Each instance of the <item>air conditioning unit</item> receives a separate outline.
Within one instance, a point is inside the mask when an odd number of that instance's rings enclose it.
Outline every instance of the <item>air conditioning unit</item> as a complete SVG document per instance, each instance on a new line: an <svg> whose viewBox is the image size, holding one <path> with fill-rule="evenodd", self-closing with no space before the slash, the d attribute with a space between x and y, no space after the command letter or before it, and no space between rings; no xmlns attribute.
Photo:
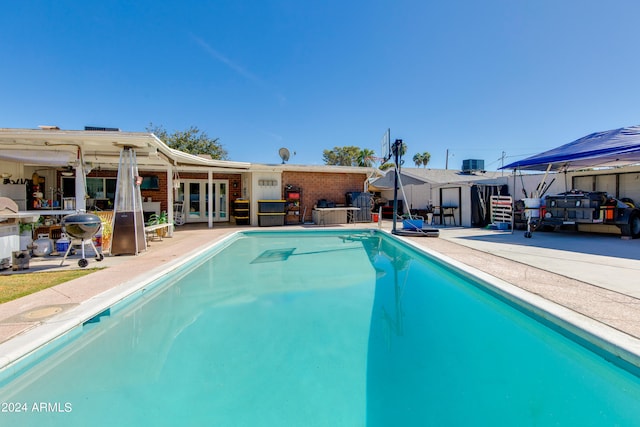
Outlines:
<svg viewBox="0 0 640 427"><path fill-rule="evenodd" d="M484 171L484 160L476 159L466 159L468 160L463 160L462 167L462 171L465 172Z"/></svg>

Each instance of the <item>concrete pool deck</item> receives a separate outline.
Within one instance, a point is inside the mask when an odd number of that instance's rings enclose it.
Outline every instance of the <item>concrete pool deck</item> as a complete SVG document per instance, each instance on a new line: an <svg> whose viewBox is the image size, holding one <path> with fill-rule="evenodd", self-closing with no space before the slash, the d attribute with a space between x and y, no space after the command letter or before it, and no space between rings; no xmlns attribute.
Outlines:
<svg viewBox="0 0 640 427"><path fill-rule="evenodd" d="M623 332L640 343L640 240L623 240L616 236L573 233L535 233L531 239L525 239L522 231L509 232L469 228L441 227L439 238L425 237L403 237L414 244L479 270L596 321ZM210 245L239 230L267 230L263 228L239 227L215 224L213 230L201 225L179 227L172 238L151 242L149 249L137 256L108 256L100 263L89 257L89 267L107 267L102 270L22 298L0 305L0 345L4 346L27 338L45 326L51 326L79 307L87 305L134 282L146 280L154 271L170 268L171 264ZM69 259L60 267L61 257L35 258L31 260L29 269L19 273L77 268L78 255ZM376 223L359 224L319 228L366 229L377 228ZM286 226L286 230L318 228L306 226ZM391 221L383 221L382 228L388 231L391 227ZM2 274L14 273L3 270ZM270 227L275 231L281 227Z"/></svg>

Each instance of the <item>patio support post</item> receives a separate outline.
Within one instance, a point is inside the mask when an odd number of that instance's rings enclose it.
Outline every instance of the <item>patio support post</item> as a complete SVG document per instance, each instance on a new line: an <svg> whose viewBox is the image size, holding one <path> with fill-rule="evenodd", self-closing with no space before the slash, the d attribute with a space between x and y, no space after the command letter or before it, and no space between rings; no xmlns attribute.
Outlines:
<svg viewBox="0 0 640 427"><path fill-rule="evenodd" d="M511 234L514 234L515 230L515 214L516 210L515 207L516 201L515 197L516 191L515 192L516 186L516 169L513 169L513 173L514 177L513 180L514 184L513 185L513 192L514 194L512 198L512 216L511 214L512 219L511 230Z"/></svg>
<svg viewBox="0 0 640 427"><path fill-rule="evenodd" d="M208 208L208 227L213 229L213 210L214 202L213 197L214 199L213 188L213 173L210 168L208 171ZM218 197L220 195L215 195Z"/></svg>
<svg viewBox="0 0 640 427"><path fill-rule="evenodd" d="M168 233L169 237L173 237L174 227L174 211L173 207L174 193L173 169L171 164L167 164L166 175L167 173L167 219L169 224L170 224Z"/></svg>

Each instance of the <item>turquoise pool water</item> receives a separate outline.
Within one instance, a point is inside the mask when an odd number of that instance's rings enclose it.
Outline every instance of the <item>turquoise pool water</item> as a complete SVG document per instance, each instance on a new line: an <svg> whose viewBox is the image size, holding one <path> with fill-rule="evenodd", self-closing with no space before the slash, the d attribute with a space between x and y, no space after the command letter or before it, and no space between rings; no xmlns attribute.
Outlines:
<svg viewBox="0 0 640 427"><path fill-rule="evenodd" d="M5 378L1 388L0 425L108 426L119 425L296 426L458 426L637 425L640 418L640 379L490 294L459 272L380 233L352 232L250 232L241 234L222 250L215 250L158 283L152 290L86 325L69 343L31 366L17 378Z"/></svg>

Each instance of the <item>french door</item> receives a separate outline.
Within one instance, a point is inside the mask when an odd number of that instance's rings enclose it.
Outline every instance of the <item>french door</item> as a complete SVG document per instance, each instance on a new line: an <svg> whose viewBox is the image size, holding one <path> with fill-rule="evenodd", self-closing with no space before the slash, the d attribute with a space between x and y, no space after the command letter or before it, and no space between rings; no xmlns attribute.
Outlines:
<svg viewBox="0 0 640 427"><path fill-rule="evenodd" d="M184 201L184 213L186 222L203 222L208 221L209 213L209 205L208 201L209 189L208 181L204 180L187 180L181 182L177 200ZM213 207L212 218L214 222L218 222L229 221L228 180L213 180Z"/></svg>

